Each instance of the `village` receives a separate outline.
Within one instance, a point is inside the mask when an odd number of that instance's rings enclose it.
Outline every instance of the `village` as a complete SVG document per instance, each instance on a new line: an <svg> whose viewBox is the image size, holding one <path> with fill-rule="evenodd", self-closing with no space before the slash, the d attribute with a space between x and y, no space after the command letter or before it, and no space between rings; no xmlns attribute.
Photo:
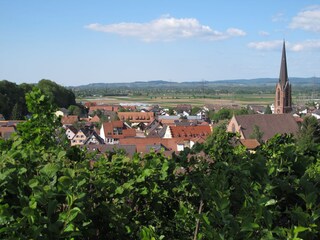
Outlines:
<svg viewBox="0 0 320 240"><path fill-rule="evenodd" d="M285 43L283 43L279 80L275 92L275 100L268 113L265 106L248 104L245 110L251 114L241 115L233 115L231 119L226 118L219 121L211 121L208 112L218 112L223 109L238 110L244 108L236 104L232 105L206 104L194 112L192 104L177 104L171 111L158 105L132 104L99 104L93 101L84 102L83 106L86 110L86 116L72 115L67 109L62 108L55 113L57 117L60 117L62 126L65 131L65 135L71 146L77 146L85 148L89 151L96 151L102 153L112 153L123 150L129 157L136 153L145 154L151 151L161 152L168 156L192 147L197 143L204 143L207 137L213 132L216 127L223 126L227 132L239 133L239 139L236 144L243 145L248 151L253 151L263 142L267 141L277 134L289 134L296 135L303 120L302 116L314 116L319 122L320 116L319 104L315 103L314 107L306 106L299 109L292 104L291 87L288 76L285 47ZM0 138L8 139L16 130L16 126L20 121L12 120L6 121L0 114Z"/></svg>

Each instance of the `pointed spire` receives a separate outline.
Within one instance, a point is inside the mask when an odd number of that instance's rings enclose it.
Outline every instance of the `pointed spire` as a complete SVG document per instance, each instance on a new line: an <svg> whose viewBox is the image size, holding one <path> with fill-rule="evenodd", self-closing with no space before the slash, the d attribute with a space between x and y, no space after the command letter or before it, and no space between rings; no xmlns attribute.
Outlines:
<svg viewBox="0 0 320 240"><path fill-rule="evenodd" d="M281 65L280 69L279 82L282 88L283 88L288 80L288 74L287 67L286 54L285 43L285 39L283 42L282 56L281 59Z"/></svg>

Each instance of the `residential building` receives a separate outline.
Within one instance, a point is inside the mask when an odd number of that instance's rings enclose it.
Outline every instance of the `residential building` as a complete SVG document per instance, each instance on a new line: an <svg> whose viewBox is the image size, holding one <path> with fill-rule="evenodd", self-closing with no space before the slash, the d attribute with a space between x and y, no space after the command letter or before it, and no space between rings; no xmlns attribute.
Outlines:
<svg viewBox="0 0 320 240"><path fill-rule="evenodd" d="M64 116L61 118L61 122L64 128L68 128L66 127L71 126L73 125L79 121L79 117L76 115L67 115L69 116Z"/></svg>
<svg viewBox="0 0 320 240"><path fill-rule="evenodd" d="M227 131L230 132L239 133L242 139L254 139L254 129L258 128L261 135L261 140L266 141L273 137L274 135L278 134L297 134L299 130L298 124L293 116L289 114L253 114L251 115L243 115L233 116L229 123L227 127Z"/></svg>
<svg viewBox="0 0 320 240"><path fill-rule="evenodd" d="M130 137L135 137L136 133L135 129L130 128L125 122L121 121L113 121L111 122L106 122L102 124L100 131L100 136L104 141L107 144L117 144L119 143L119 139Z"/></svg>
<svg viewBox="0 0 320 240"><path fill-rule="evenodd" d="M71 142L71 146L80 145L100 144L102 144L105 142L103 140L94 130L86 128L82 128L84 129L80 129L72 139Z"/></svg>
<svg viewBox="0 0 320 240"><path fill-rule="evenodd" d="M154 113L152 112L118 112L118 116L121 121L128 121L132 124L137 124L142 123L147 124L151 123L154 119Z"/></svg>
<svg viewBox="0 0 320 240"><path fill-rule="evenodd" d="M0 126L0 139L9 139L11 136L16 130L15 126Z"/></svg>

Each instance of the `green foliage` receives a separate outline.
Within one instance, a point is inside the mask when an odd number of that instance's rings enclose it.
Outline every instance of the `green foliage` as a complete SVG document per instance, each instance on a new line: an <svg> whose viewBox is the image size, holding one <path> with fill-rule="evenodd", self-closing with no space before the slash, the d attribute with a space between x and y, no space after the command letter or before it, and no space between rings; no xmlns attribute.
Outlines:
<svg viewBox="0 0 320 240"><path fill-rule="evenodd" d="M28 84L24 83L19 85L5 80L2 81L0 81L0 113L3 114L6 119L21 120L25 119L25 116L29 113L27 108L25 99L25 95L31 91L35 84ZM70 105L75 105L75 96L72 91L65 88L49 80L41 80L36 86L41 89L44 94L49 98L50 103L58 107L63 107L67 108Z"/></svg>
<svg viewBox="0 0 320 240"><path fill-rule="evenodd" d="M40 88L45 95L48 96L50 103L58 107L68 108L71 105L76 105L74 93L70 90L67 89L50 80L44 79L42 79L42 80L38 82L37 87Z"/></svg>
<svg viewBox="0 0 320 240"><path fill-rule="evenodd" d="M263 142L262 137L263 139L264 132L261 131L259 127L260 126L254 125L253 127L253 131L251 135L249 136L251 139L255 139L261 144Z"/></svg>
<svg viewBox="0 0 320 240"><path fill-rule="evenodd" d="M27 113L27 109L24 96L30 89L24 85L20 85L20 86L14 83L4 80L0 82L0 113L4 115L5 119L11 119L18 120L23 119L23 118Z"/></svg>
<svg viewBox="0 0 320 240"><path fill-rule="evenodd" d="M320 143L320 125L316 118L312 116L306 116L303 120L297 139L297 143L300 150L304 152L316 153L316 144Z"/></svg>
<svg viewBox="0 0 320 240"><path fill-rule="evenodd" d="M119 152L109 158L104 154L93 154L79 148L67 148L59 142L56 136L60 123L53 113L54 109L48 98L38 89L34 89L26 98L32 117L23 124L18 125L18 133L8 142L0 142L0 239L174 239L320 239L320 191L319 187L320 173L320 145L314 142L315 152L301 151L291 136L276 136L265 143L253 154L248 153L244 147L236 145L237 139L234 134L226 132L224 128L217 128L204 144L196 144L195 147L168 158L161 153L152 152L143 156L136 155L131 159Z"/></svg>
<svg viewBox="0 0 320 240"><path fill-rule="evenodd" d="M213 114L212 119L215 122L217 122L221 120L231 119L233 115L241 115L248 114L248 110L243 108L241 109L230 109L222 108L217 112Z"/></svg>
<svg viewBox="0 0 320 240"><path fill-rule="evenodd" d="M68 108L68 114L71 115L77 115L78 117L82 117L87 115L87 113L85 109L82 105L70 105Z"/></svg>
<svg viewBox="0 0 320 240"><path fill-rule="evenodd" d="M272 114L272 111L270 106L268 104L265 110L264 114Z"/></svg>

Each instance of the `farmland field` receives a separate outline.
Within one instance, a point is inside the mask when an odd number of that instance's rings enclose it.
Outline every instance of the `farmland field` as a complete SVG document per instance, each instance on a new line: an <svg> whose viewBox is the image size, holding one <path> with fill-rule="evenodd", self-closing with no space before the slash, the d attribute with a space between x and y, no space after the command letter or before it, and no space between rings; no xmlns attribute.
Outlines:
<svg viewBox="0 0 320 240"><path fill-rule="evenodd" d="M164 107L172 107L178 104L190 104L194 106L202 106L206 104L236 105L245 106L249 104L270 105L274 102L274 94L222 94L211 96L196 96L180 95L182 94L174 96L151 96L153 97L145 96L119 96L97 97L83 98L79 98L78 101L85 102L89 101L96 102L99 104L109 104L132 103L154 104L158 104Z"/></svg>

